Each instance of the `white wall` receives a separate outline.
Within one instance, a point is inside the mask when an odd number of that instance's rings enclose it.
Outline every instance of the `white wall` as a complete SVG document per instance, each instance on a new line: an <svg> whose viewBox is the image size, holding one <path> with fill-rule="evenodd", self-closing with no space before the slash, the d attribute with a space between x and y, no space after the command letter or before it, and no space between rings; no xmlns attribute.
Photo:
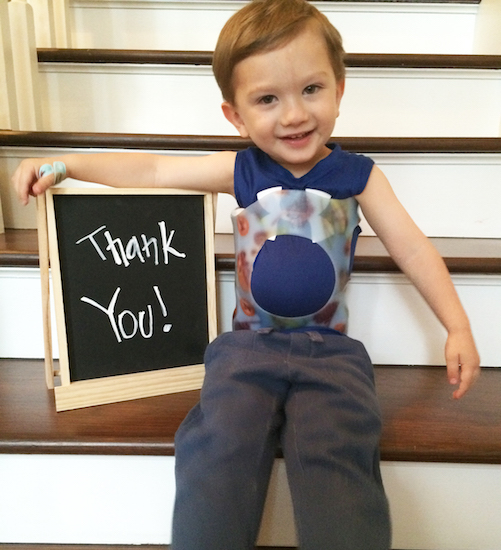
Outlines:
<svg viewBox="0 0 501 550"><path fill-rule="evenodd" d="M479 7L475 28L474 52L478 54L488 53L491 54L501 54L501 35L500 31L501 25L501 3L497 0L482 0Z"/></svg>

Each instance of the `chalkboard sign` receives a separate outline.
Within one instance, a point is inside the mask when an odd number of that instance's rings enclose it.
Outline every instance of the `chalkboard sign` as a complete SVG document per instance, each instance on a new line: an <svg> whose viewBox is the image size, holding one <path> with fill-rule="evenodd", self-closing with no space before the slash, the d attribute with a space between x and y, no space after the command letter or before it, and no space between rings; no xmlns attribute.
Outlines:
<svg viewBox="0 0 501 550"><path fill-rule="evenodd" d="M216 335L216 323L213 227L213 203L211 194L166 190L53 188L46 193L48 242L60 355L60 385L55 387L56 409L62 410L199 388L203 379L203 357L206 346Z"/></svg>

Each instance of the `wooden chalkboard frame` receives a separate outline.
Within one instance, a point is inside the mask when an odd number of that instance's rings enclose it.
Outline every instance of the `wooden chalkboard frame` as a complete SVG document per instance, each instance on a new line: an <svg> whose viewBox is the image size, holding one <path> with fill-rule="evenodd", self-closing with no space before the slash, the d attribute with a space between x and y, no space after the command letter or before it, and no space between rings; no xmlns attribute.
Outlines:
<svg viewBox="0 0 501 550"><path fill-rule="evenodd" d="M172 196L203 197L203 226L204 230L207 321L208 345L217 335L217 320L214 245L214 223L215 197L210 193L171 189L83 188L56 187L51 189L37 199L41 281L45 352L46 383L49 389L54 389L56 410L61 411L197 389L201 387L204 376L204 363L191 364L138 372L73 381L71 379L70 363L72 359L69 351L59 245L57 231L57 216L55 208L55 197L63 195L82 196L152 196L164 200ZM59 349L59 371L54 370L52 347L51 302L54 306ZM50 298L49 271L52 278L53 301Z"/></svg>

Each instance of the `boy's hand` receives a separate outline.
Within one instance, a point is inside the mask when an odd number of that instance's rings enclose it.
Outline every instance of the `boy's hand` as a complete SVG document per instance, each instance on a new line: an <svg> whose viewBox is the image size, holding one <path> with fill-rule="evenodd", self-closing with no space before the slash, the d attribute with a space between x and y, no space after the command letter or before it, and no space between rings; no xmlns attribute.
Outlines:
<svg viewBox="0 0 501 550"><path fill-rule="evenodd" d="M21 162L11 179L13 185L20 201L24 205L28 204L30 195L36 197L44 192L55 183L55 174L51 173L39 178L39 173L41 166L47 163L51 159L26 159Z"/></svg>
<svg viewBox="0 0 501 550"><path fill-rule="evenodd" d="M470 329L460 331L450 332L447 340L445 349L448 378L450 385L460 385L453 393L453 397L457 399L461 398L474 384L480 374L480 360Z"/></svg>

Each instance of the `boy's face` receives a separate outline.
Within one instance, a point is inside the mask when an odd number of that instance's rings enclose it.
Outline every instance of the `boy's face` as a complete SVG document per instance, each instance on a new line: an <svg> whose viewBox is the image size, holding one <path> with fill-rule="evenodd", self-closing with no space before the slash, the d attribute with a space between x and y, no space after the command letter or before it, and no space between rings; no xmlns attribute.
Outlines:
<svg viewBox="0 0 501 550"><path fill-rule="evenodd" d="M288 43L275 50L253 55L238 63L234 70L235 104L223 103L223 111L227 119L234 124L242 137L249 138L260 148L297 177L304 175L319 161L327 156L330 151L325 145L332 133L339 111L339 107L344 88L344 81L337 83L324 39L314 27L310 26Z"/></svg>

